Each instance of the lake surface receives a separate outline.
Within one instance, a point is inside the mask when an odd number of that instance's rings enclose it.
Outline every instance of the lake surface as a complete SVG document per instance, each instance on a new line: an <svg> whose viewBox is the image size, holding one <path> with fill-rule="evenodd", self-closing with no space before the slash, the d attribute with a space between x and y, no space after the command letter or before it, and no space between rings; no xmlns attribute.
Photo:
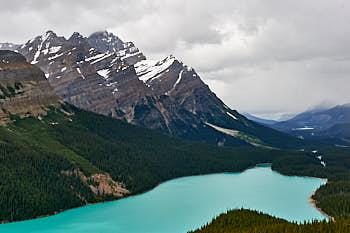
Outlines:
<svg viewBox="0 0 350 233"><path fill-rule="evenodd" d="M271 170L270 166L260 166L241 173L229 173L179 178L162 184L155 189L144 194L116 201L84 207L67 211L53 216L34 220L0 225L0 232L19 233L140 233L184 233L197 228L212 220L212 218L229 209L238 208L248 208L262 211L266 213L292 221L301 221L315 219L324 219L321 213L309 205L308 199L312 192L326 182L320 179L300 177L290 177L281 175Z"/></svg>

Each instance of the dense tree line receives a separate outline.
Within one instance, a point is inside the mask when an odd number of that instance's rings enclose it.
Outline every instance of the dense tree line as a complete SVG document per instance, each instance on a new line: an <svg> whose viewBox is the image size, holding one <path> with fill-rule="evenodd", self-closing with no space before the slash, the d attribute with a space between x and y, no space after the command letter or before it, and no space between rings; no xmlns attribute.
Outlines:
<svg viewBox="0 0 350 233"><path fill-rule="evenodd" d="M273 169L287 175L312 176L326 178L328 179L328 183L317 190L313 198L316 202L316 205L329 215L334 217L337 219L350 218L350 149L346 148L325 147L315 154L310 152L307 156L300 155L296 156L286 156L275 159L272 165ZM326 167L324 167L320 164L320 160L315 157L318 156L322 156L322 161L326 162Z"/></svg>
<svg viewBox="0 0 350 233"><path fill-rule="evenodd" d="M2 128L0 132L1 136L0 150L0 221L11 221L34 217L54 212L63 209L80 206L85 203L75 194L78 193L88 201L93 202L95 198L87 187L83 185L80 179L74 176L68 176L60 175L60 170L69 170L73 168L70 162L63 158L58 157L54 154L47 152L34 150L30 148L21 146L15 143L3 140L4 132Z"/></svg>
<svg viewBox="0 0 350 233"><path fill-rule="evenodd" d="M193 233L312 233L346 233L350 232L350 220L340 220L335 222L319 221L308 222L303 224L291 223L285 220L277 218L255 211L241 209L241 210L228 211L227 213L222 214L213 220L211 223L204 226L200 229L190 232Z"/></svg>

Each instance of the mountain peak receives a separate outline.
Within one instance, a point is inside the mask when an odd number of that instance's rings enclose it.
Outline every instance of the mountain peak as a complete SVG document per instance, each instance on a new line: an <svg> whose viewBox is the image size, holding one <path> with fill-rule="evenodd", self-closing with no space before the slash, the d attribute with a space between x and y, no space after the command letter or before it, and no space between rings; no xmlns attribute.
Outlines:
<svg viewBox="0 0 350 233"><path fill-rule="evenodd" d="M83 36L78 32L74 32L68 40L71 41L71 40L80 39L84 38L84 36Z"/></svg>
<svg viewBox="0 0 350 233"><path fill-rule="evenodd" d="M118 37L111 32L109 32L106 30L102 31L98 31L93 33L89 36L89 38L96 37L102 38L106 38L110 40L116 39L120 40L119 37Z"/></svg>
<svg viewBox="0 0 350 233"><path fill-rule="evenodd" d="M52 39L57 37L57 35L52 31L50 30L46 32L45 33L38 37L37 38L41 39L42 42Z"/></svg>
<svg viewBox="0 0 350 233"><path fill-rule="evenodd" d="M171 54L168 56L163 60L178 60L176 58L173 54Z"/></svg>
<svg viewBox="0 0 350 233"><path fill-rule="evenodd" d="M56 35L56 33L51 30L48 30L48 32L47 30L45 34L48 35Z"/></svg>
<svg viewBox="0 0 350 233"><path fill-rule="evenodd" d="M175 61L179 61L181 63L178 59L175 59L177 58L173 55L170 55L168 56L162 60L161 60L156 64L162 64L167 62L169 63L173 63Z"/></svg>
<svg viewBox="0 0 350 233"><path fill-rule="evenodd" d="M88 37L88 41L90 45L98 50L103 53L110 53L117 52L124 49L131 47L133 47L133 44L125 43L118 37L112 33L107 31L99 31L101 32L96 32L92 34Z"/></svg>

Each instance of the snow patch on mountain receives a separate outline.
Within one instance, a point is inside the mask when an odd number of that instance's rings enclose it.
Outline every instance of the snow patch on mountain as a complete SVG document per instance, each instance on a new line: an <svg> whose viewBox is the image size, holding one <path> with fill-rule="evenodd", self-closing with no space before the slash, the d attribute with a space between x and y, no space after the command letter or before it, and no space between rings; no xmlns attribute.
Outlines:
<svg viewBox="0 0 350 233"><path fill-rule="evenodd" d="M125 53L125 55L121 57L121 60L124 60L130 57L139 56L143 55L142 54L141 52L137 52L135 53Z"/></svg>
<svg viewBox="0 0 350 233"><path fill-rule="evenodd" d="M103 70L98 70L97 72L98 74L106 79L108 79L110 71L109 69L101 69Z"/></svg>
<svg viewBox="0 0 350 233"><path fill-rule="evenodd" d="M225 128L220 127L210 123L206 122L205 124L222 133L226 134L230 136L237 137L239 136L239 131Z"/></svg>
<svg viewBox="0 0 350 233"><path fill-rule="evenodd" d="M38 48L35 54L32 62L31 63L31 64L35 64L38 63L38 59L40 55L41 51L41 47L42 45L41 43L38 47Z"/></svg>
<svg viewBox="0 0 350 233"><path fill-rule="evenodd" d="M98 59L93 61L92 63L91 61L91 65L99 62L113 55L113 53L111 54L104 54L104 56L102 56L102 57Z"/></svg>
<svg viewBox="0 0 350 233"><path fill-rule="evenodd" d="M86 58L85 61L90 62L88 61L96 60L105 56L107 55L105 54L97 54L91 57Z"/></svg>
<svg viewBox="0 0 350 233"><path fill-rule="evenodd" d="M53 60L65 54L63 53L59 53L61 54L58 54L52 57L49 57L48 60Z"/></svg>
<svg viewBox="0 0 350 233"><path fill-rule="evenodd" d="M238 118L229 112L226 112L228 116L229 116L235 120L238 120Z"/></svg>
<svg viewBox="0 0 350 233"><path fill-rule="evenodd" d="M174 84L172 88L169 92L168 92L164 94L168 95L175 90L176 86L181 82L182 78L182 77L184 70L181 70L180 72L177 80ZM169 72L169 70L166 70L166 72Z"/></svg>
<svg viewBox="0 0 350 233"><path fill-rule="evenodd" d="M176 59L173 55L169 56L163 60L159 61L147 60L143 60L135 64L135 68L136 72L139 77L139 79L146 83L147 81L155 79L159 77L162 73L166 72L169 67L174 63Z"/></svg>
<svg viewBox="0 0 350 233"><path fill-rule="evenodd" d="M78 66L76 69L79 75L81 75L81 78L84 79L85 79L84 75L82 73L80 68Z"/></svg>
<svg viewBox="0 0 350 233"><path fill-rule="evenodd" d="M48 50L41 51L44 49L48 49L50 45L50 43L51 42L47 41L53 33L50 30L42 35L36 38L40 40L40 42L37 48L37 50L35 54L32 62L30 63L32 64L36 64L38 63L38 59L41 53L46 54L50 51ZM32 40L27 43L28 44L35 42ZM45 46L44 48L44 44L45 42Z"/></svg>

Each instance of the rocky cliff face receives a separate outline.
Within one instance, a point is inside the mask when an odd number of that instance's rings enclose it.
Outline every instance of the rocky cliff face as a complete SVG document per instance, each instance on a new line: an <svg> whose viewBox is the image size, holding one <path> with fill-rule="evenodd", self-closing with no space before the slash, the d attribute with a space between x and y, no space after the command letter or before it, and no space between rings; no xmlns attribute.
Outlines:
<svg viewBox="0 0 350 233"><path fill-rule="evenodd" d="M43 70L51 85L57 94L67 102L72 104L80 108L106 115L114 115L116 106L116 100L113 93L117 88L115 79L119 77L108 79L108 72L116 70L124 72L128 72L123 68L128 66L126 61L122 61L122 58L131 58L131 55L142 56L129 44L123 44L123 50L117 50L120 52L106 53L101 53L89 44L89 40L78 33L74 33L67 41L64 37L59 37L54 33L48 30L48 32L29 41L24 45L19 48L19 52L25 56L30 63L38 66ZM98 34L94 34L90 42L98 47L108 49L102 45L96 45L96 41L95 37L99 38Z"/></svg>
<svg viewBox="0 0 350 233"><path fill-rule="evenodd" d="M59 98L48 83L42 71L37 67L26 62L26 59L21 55L11 51L0 51L0 121L5 122L10 120L10 115L17 115L21 117L29 115L35 116L46 113L46 109L50 106L59 104Z"/></svg>
<svg viewBox="0 0 350 233"><path fill-rule="evenodd" d="M36 65L42 69L56 93L67 102L83 109L125 120L130 123L136 124L184 138L212 143L220 145L276 146L275 139L283 138L288 142L290 138L250 121L236 111L228 108L209 88L200 78L194 69L184 64L173 56L157 61L148 60L132 42L124 42L109 32L97 32L88 37L75 33L68 39L57 36L53 31L49 31L44 34L33 39L18 48L19 52L24 55L31 64ZM233 137L228 131L233 130L240 132ZM294 145L299 143L294 141Z"/></svg>

